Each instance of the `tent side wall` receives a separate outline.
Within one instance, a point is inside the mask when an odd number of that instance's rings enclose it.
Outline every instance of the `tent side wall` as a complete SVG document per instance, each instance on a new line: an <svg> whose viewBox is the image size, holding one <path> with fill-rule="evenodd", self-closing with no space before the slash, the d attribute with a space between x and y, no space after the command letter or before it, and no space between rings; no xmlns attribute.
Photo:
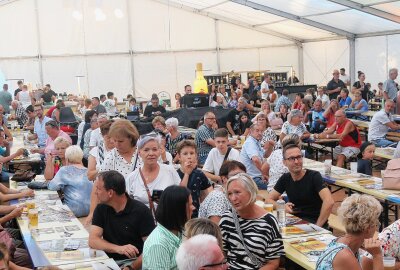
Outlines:
<svg viewBox="0 0 400 270"><path fill-rule="evenodd" d="M233 70L241 71L254 70L289 71L291 69L277 66L292 66L298 72L298 50L295 44L291 41L242 27L148 0L124 0L102 1L100 7L97 0L65 0L61 1L45 0L26 0L13 2L0 7L0 23L8 27L0 27L0 35L8 41L0 43L0 69L5 75L11 89L15 89L16 79L23 79L35 86L41 83L51 83L55 91L65 91L78 94L78 75L80 83L81 93L93 96L113 90L120 99L135 90L136 96L149 97L153 92L168 91L172 97L175 92L183 92L184 85L192 83L194 79L195 63L202 62L206 75Z"/></svg>

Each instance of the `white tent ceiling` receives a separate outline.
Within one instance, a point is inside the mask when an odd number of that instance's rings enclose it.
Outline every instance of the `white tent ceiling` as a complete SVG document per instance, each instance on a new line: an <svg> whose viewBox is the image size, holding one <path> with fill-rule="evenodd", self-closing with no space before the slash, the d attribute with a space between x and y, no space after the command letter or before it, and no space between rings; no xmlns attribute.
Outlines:
<svg viewBox="0 0 400 270"><path fill-rule="evenodd" d="M282 36L302 42L331 39L364 37L400 33L399 25L400 21L400 1L386 0L294 0L288 1L276 0L164 0L157 0L166 4L185 9L190 9L194 12L224 21L238 21L246 24L255 30L271 31L271 34L278 33Z"/></svg>

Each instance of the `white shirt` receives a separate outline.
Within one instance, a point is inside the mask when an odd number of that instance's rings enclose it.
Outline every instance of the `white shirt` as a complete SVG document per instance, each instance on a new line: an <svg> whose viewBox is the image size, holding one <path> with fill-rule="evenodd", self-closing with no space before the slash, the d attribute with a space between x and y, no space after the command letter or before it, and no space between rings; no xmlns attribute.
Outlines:
<svg viewBox="0 0 400 270"><path fill-rule="evenodd" d="M268 83L264 81L261 84L261 98L263 99L267 99L269 92L268 93L269 88ZM263 93L264 88L265 89L268 90L264 92L266 93Z"/></svg>
<svg viewBox="0 0 400 270"><path fill-rule="evenodd" d="M322 98L321 96L317 96L316 100L320 100L322 101L323 109L326 110L327 110L330 104L330 102L329 97L325 94L323 94Z"/></svg>
<svg viewBox="0 0 400 270"><path fill-rule="evenodd" d="M113 170L117 171L123 175L125 179L126 179L129 174L133 172L136 168L138 168L142 166L140 158L136 153L133 154L131 160L128 162L118 153L117 149L114 148L105 156L103 164L101 166L100 171L106 171Z"/></svg>
<svg viewBox="0 0 400 270"><path fill-rule="evenodd" d="M203 167L203 170L212 173L217 176L219 175L219 171L224 161L225 154L221 154L217 148L213 148L209 153ZM234 160L239 161L240 159L240 153L237 149L232 148L227 158L227 160Z"/></svg>
<svg viewBox="0 0 400 270"><path fill-rule="evenodd" d="M83 131L85 123L83 120L79 125L78 128L78 137L77 144L79 147L82 139L82 137Z"/></svg>
<svg viewBox="0 0 400 270"><path fill-rule="evenodd" d="M174 185L180 185L181 180L176 170L172 166L168 165L161 164L160 169L158 175L155 180L147 184L151 196L154 190L163 190L168 187ZM127 193L135 199L143 203L150 208L148 197L143 181L140 174L139 169L136 169L125 179L126 183L126 189Z"/></svg>
<svg viewBox="0 0 400 270"><path fill-rule="evenodd" d="M99 170L100 170L101 165L100 163L99 156L98 147L96 147L92 148L89 152L89 155L94 157L96 161L96 169ZM106 150L104 146L104 158L110 153L112 149L110 150Z"/></svg>
<svg viewBox="0 0 400 270"><path fill-rule="evenodd" d="M89 147L93 147L98 146L103 139L100 128L97 128L91 132L90 138Z"/></svg>
<svg viewBox="0 0 400 270"><path fill-rule="evenodd" d="M348 75L346 74L344 75L340 75L339 78L341 80L346 84L348 84L350 81L350 79Z"/></svg>
<svg viewBox="0 0 400 270"><path fill-rule="evenodd" d="M108 99L103 102L103 106L106 108L107 114L107 115L114 116L118 113L117 112L116 104L115 100L112 99Z"/></svg>

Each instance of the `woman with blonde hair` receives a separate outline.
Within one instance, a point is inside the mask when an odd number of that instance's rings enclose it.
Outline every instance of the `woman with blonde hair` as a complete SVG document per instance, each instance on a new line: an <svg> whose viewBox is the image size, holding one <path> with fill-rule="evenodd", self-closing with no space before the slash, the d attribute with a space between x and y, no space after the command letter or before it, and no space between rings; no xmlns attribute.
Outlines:
<svg viewBox="0 0 400 270"><path fill-rule="evenodd" d="M54 141L54 146L55 150L50 153L46 154L46 164L44 174L45 179L47 180L51 180L56 174L62 166L66 164L65 153L66 149L72 144L69 141L62 137L57 137Z"/></svg>
<svg viewBox="0 0 400 270"><path fill-rule="evenodd" d="M222 250L222 237L220 229L216 223L206 218L195 218L186 222L184 232L184 236L188 239L196 235L203 234L211 235L217 238L218 244L221 248Z"/></svg>
<svg viewBox="0 0 400 270"><path fill-rule="evenodd" d="M346 231L345 235L334 240L330 243L324 252L319 258L316 265L316 270L345 269L363 269L361 266L361 257L358 250L362 247L373 256L373 270L383 269L383 260L380 243L377 239L372 238L379 227L379 217L382 210L382 207L376 199L368 195L354 194L344 200L338 210L338 214L344 226Z"/></svg>
<svg viewBox="0 0 400 270"><path fill-rule="evenodd" d="M257 186L251 177L245 173L240 173L228 179L227 186L227 196L231 204L232 208L223 215L219 225L221 230L223 242L223 249L226 255L230 269L269 269L278 269L279 265L280 257L284 255L284 249L282 240L276 218L261 207L255 204L258 190Z"/></svg>

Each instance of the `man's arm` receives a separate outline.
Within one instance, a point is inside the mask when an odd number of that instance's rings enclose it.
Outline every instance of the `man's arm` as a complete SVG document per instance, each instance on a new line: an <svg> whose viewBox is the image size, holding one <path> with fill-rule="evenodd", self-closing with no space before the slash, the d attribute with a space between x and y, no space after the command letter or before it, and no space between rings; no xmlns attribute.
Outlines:
<svg viewBox="0 0 400 270"><path fill-rule="evenodd" d="M205 141L205 142L211 146L214 147L216 147L214 139L210 138Z"/></svg>
<svg viewBox="0 0 400 270"><path fill-rule="evenodd" d="M385 100L389 100L390 99L387 92L384 90L383 92L383 96Z"/></svg>
<svg viewBox="0 0 400 270"><path fill-rule="evenodd" d="M328 219L334 204L334 201L330 192L328 188L323 188L319 193L319 195L322 201L323 201L319 217L316 224L317 225L321 227L325 224Z"/></svg>
<svg viewBox="0 0 400 270"><path fill-rule="evenodd" d="M267 200L266 198L266 203L271 204L275 205L274 206L274 209L276 209L276 202L279 198L281 195L281 193L280 193L274 189L272 189L272 191L268 193Z"/></svg>
<svg viewBox="0 0 400 270"><path fill-rule="evenodd" d="M229 132L232 136L235 136L235 134L232 128L231 122L228 121L226 124L226 126Z"/></svg>
<svg viewBox="0 0 400 270"><path fill-rule="evenodd" d="M203 173L207 176L206 177L214 182L217 182L221 181L221 177L213 174L207 171L203 170L202 169Z"/></svg>
<svg viewBox="0 0 400 270"><path fill-rule="evenodd" d="M390 122L384 125L388 126L391 130L398 130L400 129L400 125L394 122Z"/></svg>
<svg viewBox="0 0 400 270"><path fill-rule="evenodd" d="M129 245L120 246L110 243L102 238L103 234L103 228L99 227L95 225L92 225L91 228L89 236L89 244L90 248L101 250L102 250L109 253L116 253L122 255L124 255L129 258L134 258L139 252L137 248L132 245L128 244Z"/></svg>
<svg viewBox="0 0 400 270"><path fill-rule="evenodd" d="M261 171L262 169L262 164L263 164L259 157L257 156L253 156L251 159L256 167Z"/></svg>

